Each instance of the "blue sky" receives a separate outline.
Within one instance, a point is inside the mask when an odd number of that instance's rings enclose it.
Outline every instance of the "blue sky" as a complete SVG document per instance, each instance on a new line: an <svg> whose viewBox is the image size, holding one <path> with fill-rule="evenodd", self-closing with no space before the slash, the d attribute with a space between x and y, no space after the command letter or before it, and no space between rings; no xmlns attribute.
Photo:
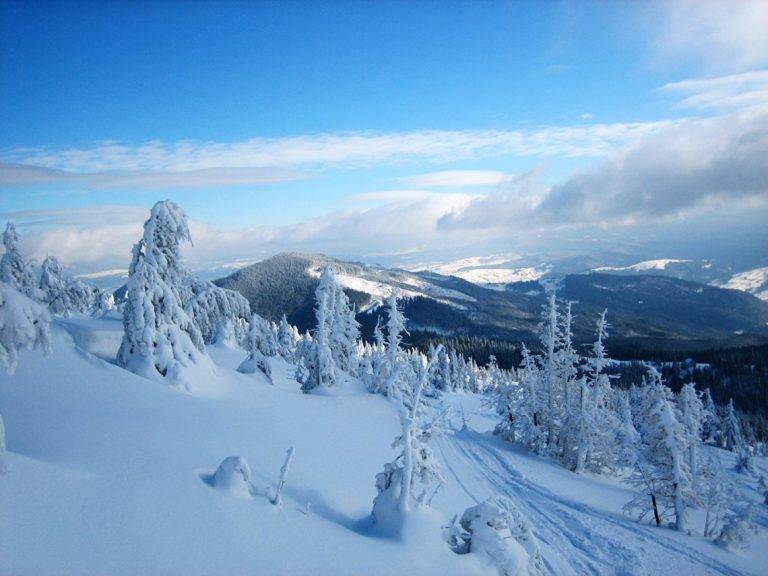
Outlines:
<svg viewBox="0 0 768 576"><path fill-rule="evenodd" d="M512 231L459 224L465 211L481 213L485 204L501 203L513 229L516 217L539 223L536 234L577 217L635 226L652 212L669 219L724 199L731 210L764 200L760 168L750 159L751 180L720 187L687 204L660 198L654 207L600 215L584 203L555 223L539 209L584 173L623 163L628 150L656 137L664 140L654 150L683 138L675 123L681 120L689 131L718 129L715 124L698 124L741 113L741 125L763 125L768 48L759 31L768 18L764 3L616 2L549 2L139 2L3 2L0 14L0 220L18 220L22 233L33 231L75 245L112 220L126 237L157 198L176 199L200 226L205 240L222 245L199 259L240 258L293 246L331 250L345 256L421 250L427 259L433 246L471 245L479 251L513 239ZM424 232L387 234L379 220L398 222L398 210L424 210ZM106 265L113 260L74 251L62 260L83 270ZM365 249L351 230L348 213L376 220L379 237L359 229ZM38 255L56 245L29 237L29 250ZM658 172L682 189L686 186L661 165ZM571 192L558 206L571 205L578 192Z"/></svg>

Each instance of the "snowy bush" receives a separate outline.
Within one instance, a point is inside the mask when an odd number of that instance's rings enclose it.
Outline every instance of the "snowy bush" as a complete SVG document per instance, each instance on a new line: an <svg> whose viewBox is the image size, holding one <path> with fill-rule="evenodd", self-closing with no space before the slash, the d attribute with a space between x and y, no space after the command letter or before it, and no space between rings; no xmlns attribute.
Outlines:
<svg viewBox="0 0 768 576"><path fill-rule="evenodd" d="M50 317L47 310L39 304L31 300L4 282L0 282L0 368L9 373L13 373L18 363L18 350L40 348L46 354L50 349L50 335L49 331ZM0 474L7 472L7 466L4 459L5 449L5 430L2 418L0 415Z"/></svg>
<svg viewBox="0 0 768 576"><path fill-rule="evenodd" d="M12 373L15 369L18 361L18 351L22 349L40 348L46 353L50 348L50 336L49 332L50 316L45 308L22 294L4 282L0 282L0 368Z"/></svg>
<svg viewBox="0 0 768 576"><path fill-rule="evenodd" d="M455 519L453 525L445 531L444 536L454 552L461 554L473 553L478 555L497 568L499 576L540 576L544 574L543 564L538 545L529 525L514 505L507 499L500 498L483 502L469 508L463 513L457 525Z"/></svg>
<svg viewBox="0 0 768 576"><path fill-rule="evenodd" d="M743 549L748 546L749 536L757 531L757 526L753 517L754 511L752 503L743 503L742 505L730 510L724 519L721 531L715 541L719 545L729 549Z"/></svg>
<svg viewBox="0 0 768 576"><path fill-rule="evenodd" d="M231 456L224 459L217 469L212 479L212 484L214 488L228 495L241 498L250 498L252 493L251 476L251 472L247 462L244 458L237 456Z"/></svg>

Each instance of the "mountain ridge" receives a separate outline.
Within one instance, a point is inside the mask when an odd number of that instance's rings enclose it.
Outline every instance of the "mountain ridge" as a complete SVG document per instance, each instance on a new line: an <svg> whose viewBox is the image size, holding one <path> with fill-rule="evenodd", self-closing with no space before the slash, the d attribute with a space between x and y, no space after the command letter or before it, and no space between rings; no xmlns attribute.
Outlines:
<svg viewBox="0 0 768 576"><path fill-rule="evenodd" d="M216 285L239 291L249 300L254 311L275 321L284 314L303 331L313 327L314 291L321 268L333 264L340 282L358 310L364 334L369 333L378 316L378 303L394 289L402 297L410 331L439 335L484 337L510 341L533 341L545 298L545 285L537 280L507 284L504 290L487 288L457 277L430 272L415 272L335 259L321 254L292 252L277 254L215 281ZM558 297L574 303L574 336L579 343L591 342L597 315L607 307L614 342L652 348L691 350L768 342L768 304L747 293L659 275L625 275L591 272L586 274L568 274L558 281Z"/></svg>

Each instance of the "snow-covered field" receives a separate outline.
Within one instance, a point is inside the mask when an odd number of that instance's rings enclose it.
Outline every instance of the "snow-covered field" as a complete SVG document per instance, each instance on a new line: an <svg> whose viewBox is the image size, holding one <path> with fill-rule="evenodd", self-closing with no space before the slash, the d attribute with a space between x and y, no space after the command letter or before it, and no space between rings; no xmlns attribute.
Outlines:
<svg viewBox="0 0 768 576"><path fill-rule="evenodd" d="M455 555L441 538L441 526L469 506L492 496L507 495L532 524L548 572L555 575L618 574L626 575L768 574L768 538L762 529L745 552L730 552L701 537L640 524L620 511L632 494L619 480L572 472L489 435L497 418L472 394L447 394L444 400L454 407L453 430L434 443L447 482L431 503L435 514L421 515L398 537L377 532L369 521L375 476L394 455L390 445L400 428L393 404L384 397L367 393L357 381L346 380L329 394L302 394L285 361L272 359L274 386L258 374L244 375L234 370L247 354L221 345L207 347L216 367L202 394L188 394L140 377L109 362L120 342L122 327L116 315L99 320L80 317L53 321L51 355L23 351L15 375L0 374L0 405L7 431L9 473L0 477L0 574L13 576L79 574L209 575L214 574L305 575L309 574L494 575L497 571L474 554ZM212 489L211 476L225 457L242 456L250 466L255 494L244 497ZM296 450L280 508L269 501L288 447ZM751 497L759 499L752 479L741 479ZM768 524L767 508L762 506L756 519L761 526ZM460 412L465 412L469 429L460 430ZM758 458L757 467L768 473L767 461ZM719 458L730 459L732 454L713 449ZM698 510L690 523L699 526Z"/></svg>

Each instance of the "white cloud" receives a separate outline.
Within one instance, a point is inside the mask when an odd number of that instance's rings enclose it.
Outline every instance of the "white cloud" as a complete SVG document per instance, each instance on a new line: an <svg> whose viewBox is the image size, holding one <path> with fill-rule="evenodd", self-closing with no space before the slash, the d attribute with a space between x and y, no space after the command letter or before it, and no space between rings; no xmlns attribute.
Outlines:
<svg viewBox="0 0 768 576"><path fill-rule="evenodd" d="M384 191L379 191L355 194L346 197L345 199L352 202L374 202L397 203L409 203L426 199L436 194L433 192L422 190L386 190Z"/></svg>
<svg viewBox="0 0 768 576"><path fill-rule="evenodd" d="M655 42L656 57L659 61L684 60L696 62L710 72L738 72L765 66L768 62L768 3L764 0L672 0L660 5L655 3L651 4L653 11L662 10L662 22L661 31Z"/></svg>
<svg viewBox="0 0 768 576"><path fill-rule="evenodd" d="M330 133L281 138L257 138L231 143L181 141L173 143L154 141L137 146L131 146L115 142L101 142L90 147L61 149L41 148L14 149L1 153L0 187L27 183L72 181L103 186L133 186L141 188L183 187L262 183L307 177L304 171L421 161L442 162L485 157L513 156L538 157L560 156L569 157L605 155L617 146L663 128L666 122L641 122L571 126L547 126L531 130L481 130L447 131L436 130L393 133Z"/></svg>
<svg viewBox="0 0 768 576"><path fill-rule="evenodd" d="M689 79L667 84L659 88L661 92L672 94L683 98L678 104L682 108L705 109L722 109L743 107L768 103L768 70L753 70L743 73L716 77Z"/></svg>
<svg viewBox="0 0 768 576"><path fill-rule="evenodd" d="M511 179L511 175L499 171L487 170L451 170L414 175L402 179L417 188L464 188L476 186L482 186L499 185Z"/></svg>
<svg viewBox="0 0 768 576"><path fill-rule="evenodd" d="M465 208L447 215L440 220L441 227L450 228L528 227L631 223L678 215L704 207L727 205L731 207L751 202L766 203L768 195L768 105L744 109L724 116L685 121L620 150L594 169L573 176L546 191L535 176L517 183L513 189L474 200Z"/></svg>

